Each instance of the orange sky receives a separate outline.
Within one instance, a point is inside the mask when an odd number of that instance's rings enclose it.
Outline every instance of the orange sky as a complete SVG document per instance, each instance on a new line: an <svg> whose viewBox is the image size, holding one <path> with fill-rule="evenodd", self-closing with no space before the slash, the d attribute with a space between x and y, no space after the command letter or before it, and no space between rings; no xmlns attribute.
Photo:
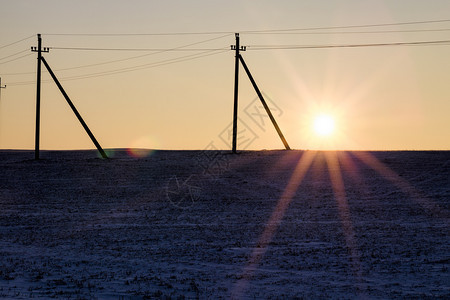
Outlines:
<svg viewBox="0 0 450 300"><path fill-rule="evenodd" d="M0 149L34 149L36 78L36 54L26 50L37 45L36 33L42 33L44 47L53 47L45 57L74 103L104 149L137 147L167 149L230 149L230 133L232 118L234 79L234 52L228 49L235 41L234 32L240 32L241 44L249 47L242 54L292 149L412 150L450 149L449 129L450 91L448 76L450 69L449 44L433 45L306 49L257 49L262 45L278 46L295 45L348 45L450 40L450 22L440 22L382 26L360 27L283 32L270 32L276 29L296 29L367 25L395 24L409 22L447 20L450 1L433 1L433 5L420 1L142 1L4 1L0 15L0 76L7 89L1 89L0 112ZM42 73L41 149L85 149L94 147L45 69ZM267 149L284 147L261 107L243 68L240 68L238 149ZM330 136L320 136L314 130L314 118L322 112L334 117L335 129ZM107 51L57 49L79 47L111 49ZM112 51L111 48L148 49L144 51ZM125 34L104 36L72 35L81 34ZM172 35L158 35L162 33L179 33ZM175 48L179 51L165 51Z"/></svg>

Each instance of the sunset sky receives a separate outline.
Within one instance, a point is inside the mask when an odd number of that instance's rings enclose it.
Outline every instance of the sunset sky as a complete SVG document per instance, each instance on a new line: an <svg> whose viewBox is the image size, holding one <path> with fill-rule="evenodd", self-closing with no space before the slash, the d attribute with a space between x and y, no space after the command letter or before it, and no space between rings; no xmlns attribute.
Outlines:
<svg viewBox="0 0 450 300"><path fill-rule="evenodd" d="M37 44L37 33L42 34L44 47L51 47L50 52L43 54L73 102L103 148L210 149L231 149L230 133L232 120L234 87L234 53L229 47L235 43L235 33L240 33L241 45L248 47L242 55L292 149L381 150L450 150L450 0L298 1L220 1L194 0L190 1L40 0L0 0L0 74L2 86L0 104L0 149L34 149L36 89L36 54L29 49ZM41 149L86 149L95 148L42 64L41 125ZM283 145L261 106L244 70L240 66L238 149L282 149ZM318 130L317 118L326 120L329 127Z"/></svg>

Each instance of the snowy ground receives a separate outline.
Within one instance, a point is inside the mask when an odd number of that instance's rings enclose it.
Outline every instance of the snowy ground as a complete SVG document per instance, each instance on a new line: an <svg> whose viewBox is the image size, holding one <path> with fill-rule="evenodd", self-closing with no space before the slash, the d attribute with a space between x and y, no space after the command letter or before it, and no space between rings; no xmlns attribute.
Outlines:
<svg viewBox="0 0 450 300"><path fill-rule="evenodd" d="M341 298L450 298L450 152L333 152L269 151L247 152L235 155L217 151L164 151L135 153L139 158L118 150L107 160L98 159L95 151L75 151L41 152L42 161L34 161L32 151L0 151L0 298L22 298L41 297L119 299L162 298Z"/></svg>

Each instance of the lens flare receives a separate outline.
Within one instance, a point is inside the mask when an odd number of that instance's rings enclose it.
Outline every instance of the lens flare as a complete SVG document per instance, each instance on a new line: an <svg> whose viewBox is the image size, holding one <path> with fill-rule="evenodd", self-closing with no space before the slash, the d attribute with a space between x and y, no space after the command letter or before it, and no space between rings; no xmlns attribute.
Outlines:
<svg viewBox="0 0 450 300"><path fill-rule="evenodd" d="M127 150L128 155L134 157L138 158L142 158L150 156L155 150L156 149L158 144L155 139L152 138L148 136L144 136L138 138L131 143Z"/></svg>

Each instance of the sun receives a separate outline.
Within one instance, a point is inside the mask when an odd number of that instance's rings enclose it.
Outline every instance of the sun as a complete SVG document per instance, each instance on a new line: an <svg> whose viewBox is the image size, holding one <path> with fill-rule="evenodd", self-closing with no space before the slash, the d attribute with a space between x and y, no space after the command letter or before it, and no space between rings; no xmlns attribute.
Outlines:
<svg viewBox="0 0 450 300"><path fill-rule="evenodd" d="M325 137L329 136L333 133L335 128L335 124L334 120L330 115L324 114L319 114L314 120L314 122L313 127L316 134L320 136Z"/></svg>

